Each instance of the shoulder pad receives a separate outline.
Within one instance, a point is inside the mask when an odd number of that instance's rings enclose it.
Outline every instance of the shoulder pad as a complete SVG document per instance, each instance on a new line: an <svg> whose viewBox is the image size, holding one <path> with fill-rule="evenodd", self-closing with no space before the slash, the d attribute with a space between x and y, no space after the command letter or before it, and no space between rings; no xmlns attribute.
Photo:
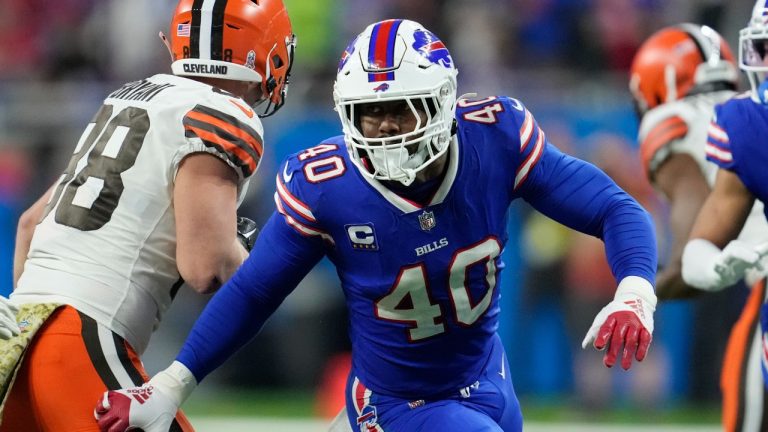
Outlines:
<svg viewBox="0 0 768 432"><path fill-rule="evenodd" d="M510 115L517 116L524 114L525 108L522 103L515 99L504 96L490 96L484 98L468 99L462 98L457 101L457 105L456 116L459 121L464 121L481 124L490 125L499 123L503 117Z"/></svg>
<svg viewBox="0 0 768 432"><path fill-rule="evenodd" d="M652 173L655 169L669 154L668 144L683 139L688 135L690 128L695 126L695 122L707 123L712 112L705 113L699 111L679 100L679 103L670 103L659 106L647 112L641 122L638 138L641 158L646 173ZM703 143L692 143L698 148Z"/></svg>
<svg viewBox="0 0 768 432"><path fill-rule="evenodd" d="M276 186L275 201L278 212L283 215L287 223L303 235L319 236L328 241L333 242L332 238L323 230L314 212L318 199L321 195L321 185L329 185L333 179L343 176L348 169L353 169L346 155L346 148L343 141L343 137L334 137L316 146L288 156L283 162L276 177Z"/></svg>
<svg viewBox="0 0 768 432"><path fill-rule="evenodd" d="M475 100L461 99L457 102L457 117L460 129L468 131L475 131L474 137L465 136L474 141L481 141L502 149L505 156L510 158L509 162L515 169L514 188L518 188L526 179L542 155L546 144L546 138L533 116L519 100L504 96L494 96Z"/></svg>
<svg viewBox="0 0 768 432"><path fill-rule="evenodd" d="M198 104L184 114L182 121L186 139L199 139L204 146L203 150L221 158L238 171L242 178L248 177L255 172L263 154L263 129L258 117L250 118L243 111L245 104L242 100L232 98L220 99L212 99L208 102L215 101L219 103Z"/></svg>

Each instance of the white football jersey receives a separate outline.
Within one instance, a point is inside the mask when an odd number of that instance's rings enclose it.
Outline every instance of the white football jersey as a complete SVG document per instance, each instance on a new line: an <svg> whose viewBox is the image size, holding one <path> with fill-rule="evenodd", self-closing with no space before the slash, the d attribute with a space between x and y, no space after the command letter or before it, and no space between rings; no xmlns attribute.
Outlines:
<svg viewBox="0 0 768 432"><path fill-rule="evenodd" d="M652 181L658 168L671 154L682 153L690 155L698 164L709 185L713 186L718 167L706 160L705 147L707 140L707 131L714 112L715 105L722 103L735 96L735 91L723 91L690 96L680 100L660 105L646 113L640 124L639 137L641 157L648 176ZM764 243L768 238L768 227L763 211L763 204L757 200L741 232L738 239L754 244Z"/></svg>
<svg viewBox="0 0 768 432"><path fill-rule="evenodd" d="M156 75L144 80L129 83L109 95L78 141L71 161L58 181L41 221L36 228L23 273L11 298L15 303L58 302L71 305L121 335L140 353L146 349L150 336L181 284L176 262L176 236L173 196L174 181L180 162L190 153L205 152L222 159L238 173L240 199L244 195L248 179L256 170L262 155L263 128L258 117L242 99L197 81L170 75Z"/></svg>

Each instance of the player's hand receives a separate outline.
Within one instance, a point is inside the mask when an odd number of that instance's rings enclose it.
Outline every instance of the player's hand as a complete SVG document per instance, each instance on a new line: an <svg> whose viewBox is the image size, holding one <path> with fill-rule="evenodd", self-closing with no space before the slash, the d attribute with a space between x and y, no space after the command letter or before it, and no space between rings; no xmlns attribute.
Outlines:
<svg viewBox="0 0 768 432"><path fill-rule="evenodd" d="M599 350L606 350L603 361L607 367L613 367L623 346L621 365L623 369L628 370L631 366L633 357L638 361L642 361L646 356L651 342L654 327L653 319L656 303L656 297L652 285L644 279L636 276L628 276L621 281L613 300L600 311L594 320L582 343L582 348L586 348L592 341L595 348Z"/></svg>
<svg viewBox="0 0 768 432"><path fill-rule="evenodd" d="M7 298L0 296L0 339L7 340L20 334L20 329L16 319L16 315L18 312L18 308L10 302Z"/></svg>
<svg viewBox="0 0 768 432"><path fill-rule="evenodd" d="M145 432L167 432L175 417L178 406L161 391L150 383L146 383L140 387L110 391L105 392L94 410L94 415L102 432L121 432L139 429Z"/></svg>
<svg viewBox="0 0 768 432"><path fill-rule="evenodd" d="M719 291L734 284L745 276L748 270L760 271L763 267L760 259L768 253L768 248L766 244L754 246L739 240L733 240L722 250L710 241L702 238L695 238L688 241L683 251L682 260L682 276L685 283L700 290L712 292Z"/></svg>
<svg viewBox="0 0 768 432"><path fill-rule="evenodd" d="M248 252L250 252L255 242L259 232L258 225L252 220L248 218L239 216L237 220L237 238Z"/></svg>
<svg viewBox="0 0 768 432"><path fill-rule="evenodd" d="M178 408L194 389L197 384L196 379L186 366L175 360L168 368L155 375L150 381L139 387L109 391L105 392L94 408L94 416L102 432L122 432L130 430L141 430L145 432L167 432L175 418Z"/></svg>
<svg viewBox="0 0 768 432"><path fill-rule="evenodd" d="M714 269L718 279L712 286L718 290L733 285L744 277L747 270L754 269L758 271L763 271L761 259L766 253L766 246L762 245L756 247L740 240L734 240L729 243L715 259L714 265Z"/></svg>

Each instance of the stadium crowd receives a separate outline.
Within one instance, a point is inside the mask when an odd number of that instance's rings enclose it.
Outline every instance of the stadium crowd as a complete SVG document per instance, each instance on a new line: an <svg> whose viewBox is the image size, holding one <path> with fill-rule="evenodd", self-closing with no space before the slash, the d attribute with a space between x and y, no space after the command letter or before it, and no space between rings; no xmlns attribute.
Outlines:
<svg viewBox="0 0 768 432"><path fill-rule="evenodd" d="M272 211L273 201L249 198L272 195L277 164L286 155L340 133L330 91L344 43L368 23L395 16L418 20L445 40L458 64L459 93L506 94L524 99L554 143L602 168L661 221L668 217L667 205L655 195L643 174L636 141L638 123L626 85L633 56L646 38L661 27L680 22L708 23L734 45L753 1L633 0L390 0L285 0L299 41L288 103L279 116L264 120L265 134L270 144L240 212L262 223ZM577 404L597 410L635 404L651 410L691 401L716 404L720 397L718 379L726 338L746 298L746 292L659 304L654 348L642 367L627 372L602 369L597 353L580 350L579 343L597 309L611 299L615 288L600 242L562 229L541 215L513 205L510 221L511 241L522 245L520 255L507 257L501 336L507 346L528 347L535 342L538 349L508 349L517 395ZM49 187L68 160L71 148L106 91L123 82L167 67L167 52L158 37L176 0L94 1L0 0L0 295L10 294L14 237L18 215ZM211 375L207 388L295 388L312 391L337 384L331 367L348 350L343 299L331 266L323 265L313 271L257 337L256 344L274 349L245 349L232 359L232 366ZM144 358L150 373L173 357L192 323L205 300L181 294ZM669 234L660 231L660 256L669 254ZM564 346L556 341L564 337L572 343ZM326 415L339 407L325 407Z"/></svg>

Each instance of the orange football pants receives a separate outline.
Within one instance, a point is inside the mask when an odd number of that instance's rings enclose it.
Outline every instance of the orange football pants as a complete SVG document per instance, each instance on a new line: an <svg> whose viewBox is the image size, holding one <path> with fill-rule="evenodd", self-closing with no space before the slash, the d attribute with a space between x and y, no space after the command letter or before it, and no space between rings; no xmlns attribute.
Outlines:
<svg viewBox="0 0 768 432"><path fill-rule="evenodd" d="M137 386L149 379L134 349L118 335L71 307L65 306L54 312L39 331L29 346L5 406L0 432L98 432L99 429L92 411L105 390ZM170 431L194 431L180 410Z"/></svg>
<svg viewBox="0 0 768 432"><path fill-rule="evenodd" d="M753 288L739 319L732 329L728 342L725 354L720 383L723 397L723 428L725 432L750 432L758 422L760 431L768 430L768 418L766 409L768 402L768 393L762 378L762 370L748 370L761 368L759 362L750 361L750 357L754 358L753 351L758 350L762 351L761 337L756 339L756 335L761 335L760 312L765 300L766 290L766 280L760 280ZM759 376L760 380L748 380L748 373ZM750 389L753 394L761 395L759 400L750 395ZM751 417L751 425L745 423L746 418Z"/></svg>

